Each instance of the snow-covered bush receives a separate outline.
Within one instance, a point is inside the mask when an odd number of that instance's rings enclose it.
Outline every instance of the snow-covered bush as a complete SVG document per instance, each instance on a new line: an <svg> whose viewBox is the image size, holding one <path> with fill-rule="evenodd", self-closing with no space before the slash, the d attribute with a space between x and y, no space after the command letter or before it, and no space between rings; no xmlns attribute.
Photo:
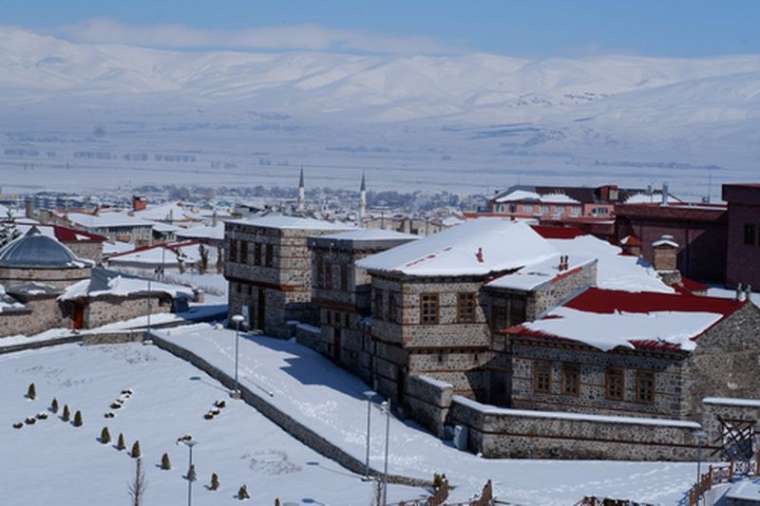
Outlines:
<svg viewBox="0 0 760 506"><path fill-rule="evenodd" d="M247 489L247 485L243 484L240 488L238 492L237 498L240 500L245 500L250 499L250 496Z"/></svg>
<svg viewBox="0 0 760 506"><path fill-rule="evenodd" d="M136 440L133 445L130 454L132 458L140 458L141 456L141 450L139 440Z"/></svg>
<svg viewBox="0 0 760 506"><path fill-rule="evenodd" d="M75 413L73 422L73 426L78 427L82 426L83 424L82 416L81 411L77 410Z"/></svg>
<svg viewBox="0 0 760 506"><path fill-rule="evenodd" d="M186 477L188 481L196 481L197 479L197 475L194 463L193 465L191 465L189 469Z"/></svg>
<svg viewBox="0 0 760 506"><path fill-rule="evenodd" d="M167 453L165 453L162 455L160 467L163 470L170 470L171 468L171 464L170 459Z"/></svg>
<svg viewBox="0 0 760 506"><path fill-rule="evenodd" d="M111 436L108 428L107 427L103 427L100 437L100 441L102 444L106 444L110 443L111 439Z"/></svg>
<svg viewBox="0 0 760 506"><path fill-rule="evenodd" d="M212 473L210 481L209 489L214 491L219 489L220 485L220 483L219 478L217 473Z"/></svg>
<svg viewBox="0 0 760 506"><path fill-rule="evenodd" d="M22 422L18 422L13 424L13 428L17 429L21 429L23 427L23 423Z"/></svg>
<svg viewBox="0 0 760 506"><path fill-rule="evenodd" d="M59 408L59 404L56 398L53 398L49 410L53 413L57 413Z"/></svg>
<svg viewBox="0 0 760 506"><path fill-rule="evenodd" d="M117 442L116 448L121 451L122 450L126 449L125 439L123 433L120 433L118 437Z"/></svg>
<svg viewBox="0 0 760 506"><path fill-rule="evenodd" d="M32 417L28 417L24 420L27 425L31 425L36 423L36 418Z"/></svg>
<svg viewBox="0 0 760 506"><path fill-rule="evenodd" d="M62 421L67 422L70 420L70 410L67 404L65 404L63 410L62 415L61 417Z"/></svg>
<svg viewBox="0 0 760 506"><path fill-rule="evenodd" d="M31 383L28 387L27 393L26 396L28 399L33 400L36 398L36 387L34 383Z"/></svg>

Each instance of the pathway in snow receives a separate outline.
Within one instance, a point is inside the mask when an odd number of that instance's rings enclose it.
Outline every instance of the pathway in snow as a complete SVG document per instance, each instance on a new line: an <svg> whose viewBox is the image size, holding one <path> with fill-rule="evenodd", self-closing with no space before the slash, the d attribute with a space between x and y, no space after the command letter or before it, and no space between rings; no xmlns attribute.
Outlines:
<svg viewBox="0 0 760 506"><path fill-rule="evenodd" d="M444 472L457 487L454 496L461 500L478 493L486 479L493 479L499 498L520 504L545 505L569 505L586 495L628 498L659 504L677 504L691 484L696 472L696 466L688 463L647 463L584 461L490 460L457 450L412 423L406 423L394 418L391 423L390 472L430 479L434 472ZM366 401L361 393L368 388L361 380L336 366L317 353L294 342L250 335L240 339L240 381L255 389L272 393L268 400L285 412L299 420L357 458L364 459L366 430ZM234 375L234 331L203 324L160 332L161 336L192 351L229 374ZM384 418L376 405L373 415L371 458L374 468L382 469L384 450Z"/></svg>

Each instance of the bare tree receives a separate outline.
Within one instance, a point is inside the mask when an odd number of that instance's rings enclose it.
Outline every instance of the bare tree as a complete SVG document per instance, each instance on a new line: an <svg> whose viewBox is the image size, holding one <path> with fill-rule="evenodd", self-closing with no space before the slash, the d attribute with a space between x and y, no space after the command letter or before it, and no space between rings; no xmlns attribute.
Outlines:
<svg viewBox="0 0 760 506"><path fill-rule="evenodd" d="M142 506L144 493L147 487L144 471L142 467L142 459L140 458L135 459L136 465L136 470L134 479L128 486L128 491L131 501L132 506Z"/></svg>

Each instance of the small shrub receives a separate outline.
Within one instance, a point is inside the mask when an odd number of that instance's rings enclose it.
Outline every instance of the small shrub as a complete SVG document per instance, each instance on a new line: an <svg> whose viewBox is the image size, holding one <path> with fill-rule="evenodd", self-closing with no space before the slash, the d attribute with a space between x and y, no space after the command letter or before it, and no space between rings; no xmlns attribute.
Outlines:
<svg viewBox="0 0 760 506"><path fill-rule="evenodd" d="M207 420L212 420L214 415L209 412L208 412L204 414L203 418Z"/></svg>
<svg viewBox="0 0 760 506"><path fill-rule="evenodd" d="M65 404L63 408L62 415L61 417L62 421L67 422L70 420L70 410L67 404Z"/></svg>
<svg viewBox="0 0 760 506"><path fill-rule="evenodd" d="M109 431L107 427L103 427L100 437L100 442L103 444L107 444L111 442L111 436Z"/></svg>
<svg viewBox="0 0 760 506"><path fill-rule="evenodd" d="M217 473L212 473L210 483L209 489L214 491L219 489L220 485L219 478Z"/></svg>
<svg viewBox="0 0 760 506"><path fill-rule="evenodd" d="M279 498L276 498L275 501L274 506L281 506L281 504Z"/></svg>
<svg viewBox="0 0 760 506"><path fill-rule="evenodd" d="M28 388L26 396L28 399L33 400L36 398L36 387L34 383L31 383Z"/></svg>
<svg viewBox="0 0 760 506"><path fill-rule="evenodd" d="M189 469L186 477L188 481L196 481L197 479L197 475L194 463L193 465L191 465Z"/></svg>
<svg viewBox="0 0 760 506"><path fill-rule="evenodd" d="M21 429L23 427L23 423L22 422L18 422L13 424L13 428L17 429Z"/></svg>
<svg viewBox="0 0 760 506"><path fill-rule="evenodd" d="M121 404L114 402L110 404L110 408L113 409L119 409L123 406Z"/></svg>
<svg viewBox="0 0 760 506"><path fill-rule="evenodd" d="M110 412L108 412L104 414L105 419L106 418L113 418L115 417L114 413Z"/></svg>
<svg viewBox="0 0 760 506"><path fill-rule="evenodd" d="M140 458L141 456L141 451L140 447L139 440L136 440L133 445L130 454L132 458Z"/></svg>
<svg viewBox="0 0 760 506"><path fill-rule="evenodd" d="M25 419L25 423L28 425L32 425L36 423L36 419L33 417L28 417Z"/></svg>
<svg viewBox="0 0 760 506"><path fill-rule="evenodd" d="M220 414L221 413L220 409L216 408L215 408L210 411L210 413L214 416L216 416Z"/></svg>
<svg viewBox="0 0 760 506"><path fill-rule="evenodd" d="M171 468L171 464L170 459L167 453L165 453L162 455L160 467L163 470L170 470Z"/></svg>
<svg viewBox="0 0 760 506"><path fill-rule="evenodd" d="M43 412L39 412L38 414L37 412L36 418L40 420L44 420L48 418L48 417L47 413Z"/></svg>
<svg viewBox="0 0 760 506"><path fill-rule="evenodd" d="M247 490L247 487L244 483L239 489L237 498L240 500L245 500L250 499L250 496Z"/></svg>
<svg viewBox="0 0 760 506"><path fill-rule="evenodd" d="M82 416L81 411L77 410L75 413L73 422L73 426L78 427L82 426L83 424Z"/></svg>
<svg viewBox="0 0 760 506"><path fill-rule="evenodd" d="M125 439L123 433L120 433L117 439L117 443L116 448L121 451L122 450L126 449Z"/></svg>
<svg viewBox="0 0 760 506"><path fill-rule="evenodd" d="M59 404L56 398L53 398L49 410L53 413L57 413L59 408Z"/></svg>
<svg viewBox="0 0 760 506"><path fill-rule="evenodd" d="M219 408L223 408L226 406L226 402L223 400L219 400L214 403L215 408L216 407Z"/></svg>

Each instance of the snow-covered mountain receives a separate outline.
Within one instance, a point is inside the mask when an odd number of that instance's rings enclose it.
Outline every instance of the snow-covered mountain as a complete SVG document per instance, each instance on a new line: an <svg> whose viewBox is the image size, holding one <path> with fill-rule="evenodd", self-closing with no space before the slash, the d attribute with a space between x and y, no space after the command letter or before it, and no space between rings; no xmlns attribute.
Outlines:
<svg viewBox="0 0 760 506"><path fill-rule="evenodd" d="M341 134L327 135L331 142L340 137L349 146L397 143L388 149L444 150L450 156L461 157L468 152L498 156L565 157L588 160L665 163L751 167L760 159L760 55L694 59L672 59L617 56L531 60L488 54L466 54L446 56L388 56L306 52L229 52L164 51L130 46L79 44L14 28L0 28L0 126L6 131L91 130L96 123L116 132L113 123L137 125L129 132L149 133L151 125L164 131L212 128L274 129L289 133L306 128L342 130ZM326 140L317 152L330 146Z"/></svg>

